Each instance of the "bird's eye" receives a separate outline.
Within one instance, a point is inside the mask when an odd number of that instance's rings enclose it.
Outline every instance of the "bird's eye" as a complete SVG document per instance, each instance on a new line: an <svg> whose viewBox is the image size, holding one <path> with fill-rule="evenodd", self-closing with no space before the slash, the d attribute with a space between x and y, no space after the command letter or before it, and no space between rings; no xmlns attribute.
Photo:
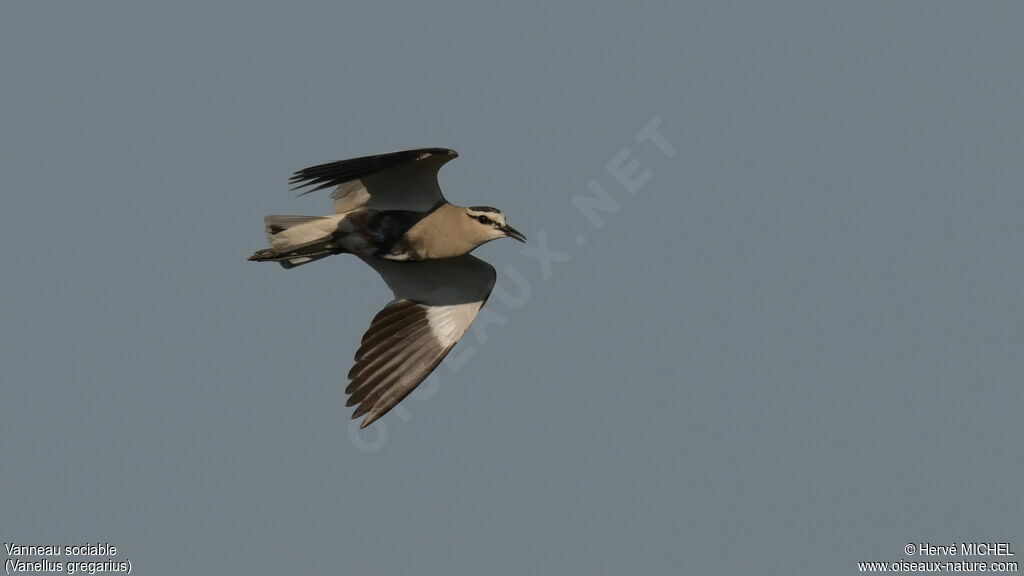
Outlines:
<svg viewBox="0 0 1024 576"><path fill-rule="evenodd" d="M485 216L478 216L477 219L481 224L489 224L491 223L490 219Z"/></svg>

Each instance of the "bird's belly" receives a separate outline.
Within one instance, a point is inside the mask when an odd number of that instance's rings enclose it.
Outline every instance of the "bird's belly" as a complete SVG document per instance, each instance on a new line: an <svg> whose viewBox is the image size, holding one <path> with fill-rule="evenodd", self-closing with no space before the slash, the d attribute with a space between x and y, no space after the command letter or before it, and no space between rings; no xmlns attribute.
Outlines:
<svg viewBox="0 0 1024 576"><path fill-rule="evenodd" d="M409 244L402 235L387 236L372 228L365 227L362 218L357 217L342 221L331 244L338 252L347 252L363 257L370 257L394 260L413 260L418 259L409 248Z"/></svg>
<svg viewBox="0 0 1024 576"><path fill-rule="evenodd" d="M348 252L363 257L372 257L377 256L377 250L372 238L364 231L360 230L348 233L338 239L337 243L344 252Z"/></svg>

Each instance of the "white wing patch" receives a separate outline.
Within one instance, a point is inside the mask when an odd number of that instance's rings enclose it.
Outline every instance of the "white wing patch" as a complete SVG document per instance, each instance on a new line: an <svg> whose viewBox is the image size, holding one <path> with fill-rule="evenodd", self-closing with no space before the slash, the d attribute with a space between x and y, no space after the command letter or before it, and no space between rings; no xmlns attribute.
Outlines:
<svg viewBox="0 0 1024 576"><path fill-rule="evenodd" d="M336 213L343 213L355 210L367 204L371 197L361 180L354 180L342 184L331 194L331 198L334 199L333 208Z"/></svg>
<svg viewBox="0 0 1024 576"><path fill-rule="evenodd" d="M462 337L476 316L482 304L481 302L465 303L447 306L431 307L427 308L427 319L434 336L440 342L446 345L453 345Z"/></svg>
<svg viewBox="0 0 1024 576"><path fill-rule="evenodd" d="M332 193L334 211L341 213L364 207L382 210L408 210L425 212L444 200L437 178L440 167L452 157L426 154L416 161L391 167L355 180L343 183Z"/></svg>
<svg viewBox="0 0 1024 576"><path fill-rule="evenodd" d="M496 276L493 267L477 258L468 255L456 258L408 263L391 262L372 258L362 258L378 271L395 294L395 300L376 315L355 356L355 363L348 376L352 381L345 390L350 396L346 405L358 405L352 418L367 415L360 427L365 427L388 412L426 378L465 334L492 290Z"/></svg>

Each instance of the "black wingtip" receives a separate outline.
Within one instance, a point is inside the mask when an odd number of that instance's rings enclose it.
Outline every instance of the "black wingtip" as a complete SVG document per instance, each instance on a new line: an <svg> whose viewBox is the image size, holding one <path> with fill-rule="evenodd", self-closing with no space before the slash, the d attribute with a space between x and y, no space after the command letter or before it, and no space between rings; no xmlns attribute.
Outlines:
<svg viewBox="0 0 1024 576"><path fill-rule="evenodd" d="M444 156L452 158L459 156L456 151L445 148L420 148L330 162L304 168L293 173L288 182L292 191L308 186L318 186L303 193L299 196L321 189L336 186L348 181L354 180L397 165L414 162L428 156Z"/></svg>

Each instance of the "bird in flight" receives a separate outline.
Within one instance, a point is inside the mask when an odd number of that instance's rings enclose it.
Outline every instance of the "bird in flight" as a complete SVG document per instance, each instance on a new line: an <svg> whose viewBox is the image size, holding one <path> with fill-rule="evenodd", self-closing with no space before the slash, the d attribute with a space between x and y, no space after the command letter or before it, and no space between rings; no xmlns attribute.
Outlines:
<svg viewBox="0 0 1024 576"><path fill-rule="evenodd" d="M359 427L364 428L391 410L431 373L466 332L493 289L496 277L495 268L468 253L480 245L505 236L525 243L525 236L507 224L502 211L488 206L460 207L445 201L436 177L441 167L459 154L444 148L424 148L387 153L322 164L296 171L290 181L294 190L309 187L303 194L337 186L332 194L334 214L329 216L265 216L268 247L250 255L250 261L277 262L287 270L336 254L351 253L375 269L394 294L394 299L375 315L355 355L355 363L348 374L347 406L357 406L351 418L367 415Z"/></svg>

